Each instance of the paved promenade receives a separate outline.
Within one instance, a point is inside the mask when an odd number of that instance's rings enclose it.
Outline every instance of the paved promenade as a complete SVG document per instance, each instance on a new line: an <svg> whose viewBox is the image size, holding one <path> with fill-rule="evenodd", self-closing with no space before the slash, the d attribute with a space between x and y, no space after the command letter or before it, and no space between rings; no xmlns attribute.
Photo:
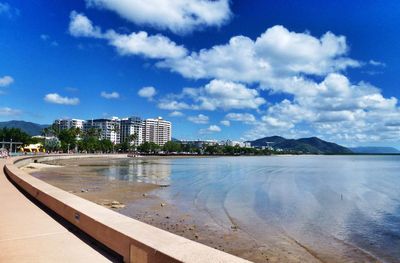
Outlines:
<svg viewBox="0 0 400 263"><path fill-rule="evenodd" d="M0 202L1 206L0 219L0 262L87 262L111 262L107 258L76 236L46 213L39 208L20 192L5 176L3 169L5 163L5 159L0 159Z"/></svg>

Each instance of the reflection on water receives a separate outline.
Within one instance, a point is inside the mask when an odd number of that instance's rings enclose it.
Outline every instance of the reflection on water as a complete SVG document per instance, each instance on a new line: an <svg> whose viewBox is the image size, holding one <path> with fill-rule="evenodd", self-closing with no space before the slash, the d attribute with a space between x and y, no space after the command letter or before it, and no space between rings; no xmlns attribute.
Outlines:
<svg viewBox="0 0 400 263"><path fill-rule="evenodd" d="M228 228L234 224L248 233L259 242L279 245L280 239L287 238L294 240L317 255L341 261L347 261L356 250L362 253L368 252L376 257L389 262L400 262L400 156L283 156L281 157L237 157L215 158L161 159L147 161L137 160L121 160L101 172L111 179L146 182L171 185L169 187L158 190L157 194L168 201L175 204L186 212L204 217L223 227Z"/></svg>
<svg viewBox="0 0 400 263"><path fill-rule="evenodd" d="M132 182L139 182L150 183L165 186L170 184L171 166L171 159L147 160L133 160L125 160L122 162L120 162L113 160L113 165L108 166L100 171L103 174L110 180L122 180Z"/></svg>

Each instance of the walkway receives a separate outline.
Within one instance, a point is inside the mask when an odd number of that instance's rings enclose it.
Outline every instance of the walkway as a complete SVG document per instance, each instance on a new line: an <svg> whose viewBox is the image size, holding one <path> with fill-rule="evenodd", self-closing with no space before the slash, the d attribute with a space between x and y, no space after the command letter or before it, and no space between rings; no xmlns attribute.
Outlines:
<svg viewBox="0 0 400 263"><path fill-rule="evenodd" d="M24 196L5 176L3 169L5 163L5 159L0 159L0 230L0 262L104 262L110 262L107 258L76 236Z"/></svg>

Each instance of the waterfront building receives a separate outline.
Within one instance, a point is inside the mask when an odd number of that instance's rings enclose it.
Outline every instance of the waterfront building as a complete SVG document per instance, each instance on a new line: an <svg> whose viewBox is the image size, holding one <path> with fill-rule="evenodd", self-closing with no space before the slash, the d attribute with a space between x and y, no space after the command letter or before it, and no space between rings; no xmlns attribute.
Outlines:
<svg viewBox="0 0 400 263"><path fill-rule="evenodd" d="M195 147L199 149L204 148L208 146L213 146L218 145L218 142L215 140L183 140L181 141L182 145L190 145Z"/></svg>
<svg viewBox="0 0 400 263"><path fill-rule="evenodd" d="M165 120L161 117L156 118L158 119L147 119L143 121L143 142L153 142L161 146L163 146L166 142L171 141L172 137L171 138L172 128L171 122Z"/></svg>
<svg viewBox="0 0 400 263"><path fill-rule="evenodd" d="M221 145L230 146L236 146L243 147L247 147L248 143L247 145L246 142L237 141L233 141L228 139L229 140L223 141L222 140Z"/></svg>
<svg viewBox="0 0 400 263"><path fill-rule="evenodd" d="M113 117L109 119L97 119L89 120L84 123L84 130L87 131L92 128L98 130L100 134L100 138L101 140L105 139L109 140L114 144L119 144L120 142L120 119L117 117Z"/></svg>
<svg viewBox="0 0 400 263"><path fill-rule="evenodd" d="M84 125L85 121L80 119L57 119L59 120L55 120L54 124L55 124L58 130L59 131L60 131L72 128L78 128L81 130L83 130Z"/></svg>
<svg viewBox="0 0 400 263"><path fill-rule="evenodd" d="M140 117L136 117L132 116L134 117L125 118L121 119L120 126L120 141L123 142L128 142L129 140L129 136L135 134L135 132L137 136L136 138L135 145L141 145L143 142L143 121Z"/></svg>

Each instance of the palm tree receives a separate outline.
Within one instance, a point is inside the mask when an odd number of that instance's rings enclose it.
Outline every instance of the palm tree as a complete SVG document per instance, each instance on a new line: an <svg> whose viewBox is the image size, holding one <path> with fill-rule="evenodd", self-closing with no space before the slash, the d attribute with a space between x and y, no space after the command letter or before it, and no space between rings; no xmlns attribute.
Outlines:
<svg viewBox="0 0 400 263"><path fill-rule="evenodd" d="M44 128L42 131L42 136L47 137L47 136L49 133L49 128Z"/></svg>
<svg viewBox="0 0 400 263"><path fill-rule="evenodd" d="M134 132L134 133L128 136L128 140L130 145L132 142L133 146L134 151L136 151L136 141L138 138L138 136L136 132Z"/></svg>

